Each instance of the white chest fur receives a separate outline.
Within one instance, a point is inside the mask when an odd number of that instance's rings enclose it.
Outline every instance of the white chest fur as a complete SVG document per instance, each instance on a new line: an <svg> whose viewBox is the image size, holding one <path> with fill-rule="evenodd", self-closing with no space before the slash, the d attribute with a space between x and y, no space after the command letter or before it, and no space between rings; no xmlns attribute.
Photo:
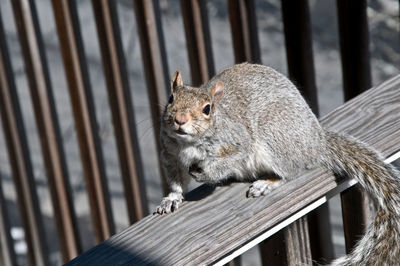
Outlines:
<svg viewBox="0 0 400 266"><path fill-rule="evenodd" d="M189 167L195 162L201 161L205 159L205 152L201 149L197 147L193 146L186 146L181 149L179 153L179 160L184 167Z"/></svg>

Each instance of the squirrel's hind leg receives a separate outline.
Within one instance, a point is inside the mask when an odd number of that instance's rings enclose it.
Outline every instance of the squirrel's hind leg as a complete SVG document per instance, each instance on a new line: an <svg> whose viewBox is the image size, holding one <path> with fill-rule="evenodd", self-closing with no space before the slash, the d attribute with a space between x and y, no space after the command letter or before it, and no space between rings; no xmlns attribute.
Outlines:
<svg viewBox="0 0 400 266"><path fill-rule="evenodd" d="M247 193L247 197L257 197L266 195L266 194L285 183L286 182L282 179L270 179L266 180L258 180L252 183Z"/></svg>

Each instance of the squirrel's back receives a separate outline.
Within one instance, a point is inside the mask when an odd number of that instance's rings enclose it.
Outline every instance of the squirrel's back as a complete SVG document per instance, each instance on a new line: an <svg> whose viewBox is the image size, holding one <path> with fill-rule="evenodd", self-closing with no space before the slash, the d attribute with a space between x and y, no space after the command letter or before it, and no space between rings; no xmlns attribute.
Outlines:
<svg viewBox="0 0 400 266"><path fill-rule="evenodd" d="M248 146L252 146L255 154L260 157L255 161L262 161L263 157L267 158L273 156L273 160L268 162L276 174L287 179L294 179L299 171L320 163L320 156L324 153L325 141L323 131L316 117L294 84L282 74L271 68L262 65L243 63L231 67L222 71L201 87L209 91L217 81L222 81L225 87L223 96L218 104L215 114L216 120L215 128L224 129L229 133L246 128L250 135ZM237 123L244 124L244 127L237 127ZM296 145L289 145L295 141Z"/></svg>
<svg viewBox="0 0 400 266"><path fill-rule="evenodd" d="M218 81L222 81L225 85L224 96L219 104L223 105L223 107L228 108L232 111L232 103L239 103L243 102L245 108L254 107L255 111L259 112L259 108L265 105L280 101L284 101L293 105L298 105L299 108L309 110L308 106L304 101L299 92L292 82L283 75L270 67L256 64L242 63L243 64L238 64L226 69L219 73L206 83L202 87L208 90Z"/></svg>
<svg viewBox="0 0 400 266"><path fill-rule="evenodd" d="M295 85L287 78L282 74L271 68L266 66L256 64L242 63L231 67L224 70L215 76L201 87L205 89L210 90L217 81L221 81L225 84L224 95L219 103L218 109L225 111L226 115L254 120L260 114L269 114L269 119L279 118L283 123L286 119L298 127L305 123L305 127L309 128L310 126L320 128L319 124L315 116Z"/></svg>

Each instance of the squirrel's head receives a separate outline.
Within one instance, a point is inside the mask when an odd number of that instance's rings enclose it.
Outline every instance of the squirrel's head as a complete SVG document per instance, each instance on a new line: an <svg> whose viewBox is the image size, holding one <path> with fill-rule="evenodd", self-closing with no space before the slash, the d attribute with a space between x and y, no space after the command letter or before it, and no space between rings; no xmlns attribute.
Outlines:
<svg viewBox="0 0 400 266"><path fill-rule="evenodd" d="M216 107L223 94L224 84L220 81L216 82L210 91L201 88L197 88L183 85L181 74L178 70L173 75L171 82L171 94L164 112L162 124L164 128L170 136L182 141L192 142L209 130L213 123L213 115L216 109Z"/></svg>

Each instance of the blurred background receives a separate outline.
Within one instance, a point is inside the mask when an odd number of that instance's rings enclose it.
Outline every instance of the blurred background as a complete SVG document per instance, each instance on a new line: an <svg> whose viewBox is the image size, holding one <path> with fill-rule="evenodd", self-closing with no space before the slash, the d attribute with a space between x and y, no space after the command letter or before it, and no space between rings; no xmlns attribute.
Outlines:
<svg viewBox="0 0 400 266"><path fill-rule="evenodd" d="M52 7L50 0L35 0L36 7L50 72L50 77L56 104L56 109L60 124L63 144L65 150L70 181L84 250L88 249L95 244L86 189L78 143L58 37ZM129 225L110 110L91 0L76 0L90 80L95 100L96 117L99 129L105 162L107 180L111 196L114 219L118 233ZM149 102L133 5L131 0L117 0L118 16L134 106L140 149L142 150L148 209L151 214L162 197L161 184L151 119L150 106L157 103ZM11 0L0 0L0 10L22 110L40 203L41 211L44 219L47 241L50 248L51 263L58 266L61 262L52 205L48 187L42 155L21 48L12 11ZM343 103L342 78L339 47L336 0L309 0L311 18L314 58L320 114L324 115ZM372 82L374 86L400 73L399 0L369 0L367 9L370 40ZM256 16L262 63L287 74L287 67L280 0L256 0ZM180 1L176 0L158 0L165 44L168 68L171 75L176 70L181 70L184 83L192 84ZM207 5L215 68L217 72L234 64L234 54L226 0L207 0ZM15 190L3 133L3 127L0 127L0 180L12 228L12 235L20 266L27 264L26 254L27 250L19 212L17 207ZM336 255L344 254L344 240L341 230L340 204L335 199L331 205L331 219ZM255 249L243 255L243 265L259 265L259 257L253 254L259 251ZM199 184L193 182L189 187L193 188Z"/></svg>

